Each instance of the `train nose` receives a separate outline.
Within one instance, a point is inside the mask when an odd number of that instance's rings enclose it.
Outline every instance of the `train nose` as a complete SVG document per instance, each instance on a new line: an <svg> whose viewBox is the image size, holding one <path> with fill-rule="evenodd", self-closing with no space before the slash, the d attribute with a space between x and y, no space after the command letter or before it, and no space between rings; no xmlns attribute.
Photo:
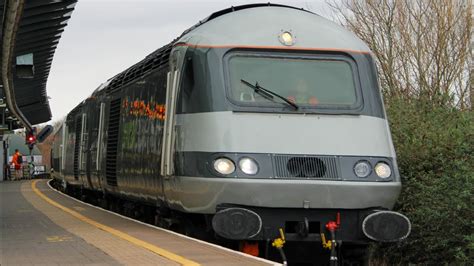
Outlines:
<svg viewBox="0 0 474 266"><path fill-rule="evenodd" d="M227 208L216 213L213 218L212 223L213 228L216 233L221 236L228 239L238 240L247 239L251 238L255 236L261 231L262 225L262 221L260 216L253 211L242 208Z"/></svg>
<svg viewBox="0 0 474 266"><path fill-rule="evenodd" d="M369 215L364 219L362 227L364 234L369 238L376 241L383 242L393 242L400 241L408 237L411 231L411 223L407 217L399 213L391 211L379 211Z"/></svg>

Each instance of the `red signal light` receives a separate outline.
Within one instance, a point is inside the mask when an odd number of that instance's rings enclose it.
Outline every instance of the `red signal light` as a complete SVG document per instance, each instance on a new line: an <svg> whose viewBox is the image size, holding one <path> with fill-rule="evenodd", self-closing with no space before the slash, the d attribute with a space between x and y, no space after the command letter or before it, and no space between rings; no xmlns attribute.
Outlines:
<svg viewBox="0 0 474 266"><path fill-rule="evenodd" d="M26 139L25 137L26 144L31 145L35 144L36 142L36 136L32 133L31 132L26 134Z"/></svg>

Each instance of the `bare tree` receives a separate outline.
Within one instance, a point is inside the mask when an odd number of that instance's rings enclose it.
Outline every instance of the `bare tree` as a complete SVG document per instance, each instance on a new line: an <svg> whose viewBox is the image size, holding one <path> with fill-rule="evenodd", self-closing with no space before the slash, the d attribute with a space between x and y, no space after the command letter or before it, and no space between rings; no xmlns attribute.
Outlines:
<svg viewBox="0 0 474 266"><path fill-rule="evenodd" d="M471 26L471 46L470 53L471 58L470 63L469 83L470 89L469 94L470 92L470 99L471 109L474 109L474 36L473 32L474 33L472 25ZM471 23L474 17L474 12L472 12L474 9L474 2L471 2Z"/></svg>
<svg viewBox="0 0 474 266"><path fill-rule="evenodd" d="M388 100L392 97L402 97L407 99L425 97L435 104L447 104L454 105L462 109L467 108L472 105L472 60L471 42L472 22L472 0L440 0L436 1L418 0L333 0L330 4L338 16L341 23L367 43L376 57L381 84L384 93Z"/></svg>

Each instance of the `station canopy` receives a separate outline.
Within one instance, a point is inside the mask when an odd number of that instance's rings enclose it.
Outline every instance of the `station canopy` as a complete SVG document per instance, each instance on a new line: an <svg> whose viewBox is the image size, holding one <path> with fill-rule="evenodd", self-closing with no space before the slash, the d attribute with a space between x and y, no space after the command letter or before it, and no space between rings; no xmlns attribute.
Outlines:
<svg viewBox="0 0 474 266"><path fill-rule="evenodd" d="M1 56L2 62L7 62L9 56L11 69L9 73L2 68L0 107L1 116L0 123L3 130L12 130L23 126L12 111L12 107L7 104L7 93L5 89L9 87L14 94L13 100L25 119L32 125L50 121L51 113L46 88L46 84L55 51L62 33L70 18L77 0L25 0L22 9L17 7L20 0L0 0L1 28ZM16 7L20 12L16 20L12 20L11 15ZM5 87L5 80L9 81L9 85ZM7 79L5 77L4 73L8 73ZM8 39L9 34L14 37Z"/></svg>

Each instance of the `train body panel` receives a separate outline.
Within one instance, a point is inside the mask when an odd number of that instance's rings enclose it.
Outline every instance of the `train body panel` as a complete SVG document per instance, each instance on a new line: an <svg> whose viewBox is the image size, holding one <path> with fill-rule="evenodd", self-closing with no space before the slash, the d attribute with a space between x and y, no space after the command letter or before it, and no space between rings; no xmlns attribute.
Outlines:
<svg viewBox="0 0 474 266"><path fill-rule="evenodd" d="M117 166L117 189L124 195L130 194L140 198L145 198L151 201L157 201L161 195L162 187L159 171L160 171L163 127L165 103L166 69L162 68L131 84L125 87L124 92L120 98L121 104L121 109L120 134L118 143Z"/></svg>
<svg viewBox="0 0 474 266"><path fill-rule="evenodd" d="M238 112L222 112L183 114L177 116L177 151L188 151L244 153L244 152L257 153L261 152L285 154L304 154L362 156L373 156L395 158L395 153L387 131L387 120L368 116L335 116L311 114L280 114L268 113L262 114Z"/></svg>
<svg viewBox="0 0 474 266"><path fill-rule="evenodd" d="M165 186L165 191L171 207L178 210L191 213L202 213L211 214L216 212L216 207L223 204L233 204L243 206L250 206L270 208L289 208L300 209L306 205L309 209L365 209L377 207L391 209L394 204L394 196L398 195L401 189L401 183L390 183L386 184L378 182L346 182L326 180L316 180L260 179L212 178L185 176L178 176L169 181L169 186Z"/></svg>
<svg viewBox="0 0 474 266"><path fill-rule="evenodd" d="M155 204L160 200L162 188L162 182L159 176L159 168L161 157L161 137L163 125L165 92L167 68L160 68L126 85L123 89L108 93L104 91L97 92L73 110L64 124L66 139L64 144L56 141L55 145L59 147L64 145L64 166L60 165L63 159L60 155L55 156L60 172L56 175L58 179L64 179L69 185L76 185L89 189L125 196L130 196L149 203ZM81 126L83 121L87 123L85 127ZM63 134L57 131L57 135Z"/></svg>

